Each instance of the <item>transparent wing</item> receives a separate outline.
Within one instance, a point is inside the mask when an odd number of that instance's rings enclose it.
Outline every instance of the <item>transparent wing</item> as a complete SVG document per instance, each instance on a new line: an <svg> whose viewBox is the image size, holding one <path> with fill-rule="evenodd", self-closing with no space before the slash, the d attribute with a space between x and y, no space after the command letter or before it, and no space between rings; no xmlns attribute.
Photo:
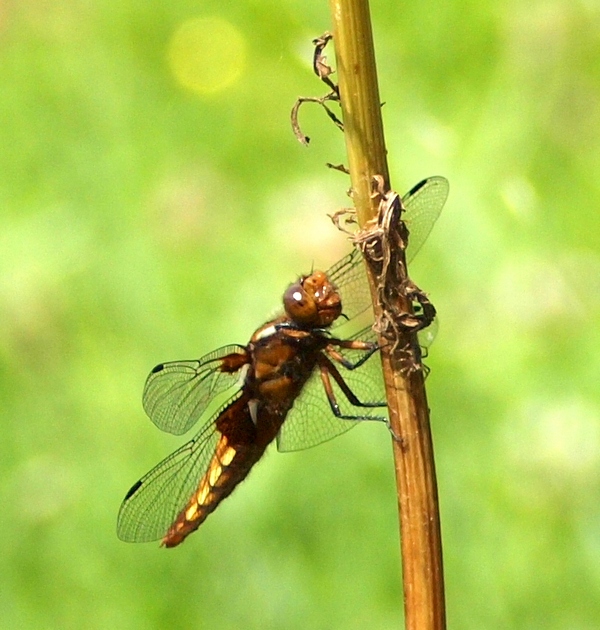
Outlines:
<svg viewBox="0 0 600 630"><path fill-rule="evenodd" d="M406 212L402 217L409 230L409 236L406 257L407 262L412 261L426 240L441 212L449 193L449 183L444 177L434 176L421 181L401 198Z"/></svg>
<svg viewBox="0 0 600 630"><path fill-rule="evenodd" d="M438 333L439 329L439 323L437 315L436 318L425 328L417 333L417 336L420 347L425 351L432 345Z"/></svg>
<svg viewBox="0 0 600 630"><path fill-rule="evenodd" d="M295 402L277 436L277 447L280 452L286 452L307 449L332 439L348 431L364 420L368 419L379 420L387 416L387 407L356 407L349 402L337 384L332 381L334 392L342 414L347 415L362 416L355 420L341 419L333 414L323 387L319 371L315 369ZM377 351L363 365L354 370L349 370L336 362L335 365L346 383L361 402L372 403L385 403L386 399L380 356ZM419 345L425 350L432 344L438 329L436 318L429 327L418 333ZM370 325L350 338L376 343L377 337ZM340 349L340 353L353 364L364 356L364 351L345 349Z"/></svg>
<svg viewBox="0 0 600 630"><path fill-rule="evenodd" d="M449 183L444 177L434 176L422 181L413 187L402 199L406 211L403 218L409 230L409 240L406 253L407 261L411 261L425 242L441 212L449 192ZM355 248L352 252L340 260L327 271L327 275L337 286L341 295L344 315L333 324L332 329L340 327L351 329L347 324L348 320L354 319L362 314L367 314L360 321L360 327L365 324L372 315L371 299L367 281L365 266L359 249Z"/></svg>
<svg viewBox="0 0 600 630"><path fill-rule="evenodd" d="M241 373L239 369L231 371L234 367L248 362L247 351L242 345L228 345L212 352L197 360L179 361L161 364L155 367L147 378L143 395L143 408L156 426L162 430L179 436L188 431L197 421L215 396L240 383Z"/></svg>
<svg viewBox="0 0 600 630"><path fill-rule="evenodd" d="M360 421L340 419L333 414L323 388L319 372L315 370L291 409L278 435L277 442L279 451L289 451L305 449L329 440L349 430ZM339 332L354 329L360 324L372 322L372 308L365 267L360 250L356 248L327 271L327 275L337 286L341 294L344 317L340 317L332 327L340 337L368 341L377 341L370 325L351 336ZM406 212L403 218L409 230L409 241L406 253L407 261L412 260L425 242L441 212L449 193L449 183L444 177L434 176L421 181L402 198ZM336 364L342 376L351 389L362 402L381 402L386 399L379 356L376 352L363 366L355 370L349 370ZM383 408L354 407L334 382L333 386L342 414L378 418L386 412ZM418 334L419 342L424 349L433 343L438 328L437 317L432 324ZM361 351L343 349L342 354L352 362L360 359Z"/></svg>
<svg viewBox="0 0 600 630"><path fill-rule="evenodd" d="M162 461L133 485L126 495L119 512L117 524L117 534L120 539L127 542L148 542L162 538L191 497L207 469L216 448L220 435L216 428L215 421L225 408L241 397L242 393L238 392L208 420L194 438L182 446Z"/></svg>
<svg viewBox="0 0 600 630"><path fill-rule="evenodd" d="M372 307L365 266L361 251L357 248L340 260L326 272L328 277L337 287L341 296L344 316L335 321L331 328L335 329L365 312L370 312L372 320Z"/></svg>
<svg viewBox="0 0 600 630"><path fill-rule="evenodd" d="M318 368L313 371L309 380L296 400L281 428L277 438L278 451L292 451L306 449L332 439L356 426L358 422L367 419L383 419L387 413L385 407L356 407L349 402L337 384L332 381L337 402L343 415L356 416L356 420L341 419L333 414L322 383ZM375 352L363 365L351 371L336 362L335 365L346 383L361 402L372 403L385 403L385 393L379 353ZM364 351L345 349L339 349L340 353L352 363L358 362L364 355ZM377 337L369 326L351 338L375 342Z"/></svg>

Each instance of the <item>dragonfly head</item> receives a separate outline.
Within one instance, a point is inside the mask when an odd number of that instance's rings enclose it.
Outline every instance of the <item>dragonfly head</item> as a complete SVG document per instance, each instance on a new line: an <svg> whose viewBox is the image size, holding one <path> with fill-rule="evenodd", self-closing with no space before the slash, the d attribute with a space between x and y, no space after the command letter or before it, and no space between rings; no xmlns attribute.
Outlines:
<svg viewBox="0 0 600 630"><path fill-rule="evenodd" d="M342 309L341 298L337 289L324 272L315 271L309 275L301 277L285 291L283 300L286 313L293 321L303 327L318 328L328 327L341 315Z"/></svg>

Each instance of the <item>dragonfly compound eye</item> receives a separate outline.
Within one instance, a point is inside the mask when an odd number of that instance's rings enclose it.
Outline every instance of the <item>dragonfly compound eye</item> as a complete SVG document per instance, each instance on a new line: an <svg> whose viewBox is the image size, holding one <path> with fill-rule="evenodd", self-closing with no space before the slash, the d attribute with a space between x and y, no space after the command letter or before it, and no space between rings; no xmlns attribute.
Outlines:
<svg viewBox="0 0 600 630"><path fill-rule="evenodd" d="M317 315L317 306L314 299L307 293L300 282L290 285L284 294L283 302L286 313L296 322L303 325L309 325L313 323Z"/></svg>

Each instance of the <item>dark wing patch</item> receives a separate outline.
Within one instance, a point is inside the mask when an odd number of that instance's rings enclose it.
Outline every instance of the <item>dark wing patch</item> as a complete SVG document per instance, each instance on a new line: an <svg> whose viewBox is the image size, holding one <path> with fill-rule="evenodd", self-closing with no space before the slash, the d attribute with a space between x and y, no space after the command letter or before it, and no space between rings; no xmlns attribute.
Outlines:
<svg viewBox="0 0 600 630"><path fill-rule="evenodd" d="M162 430L179 436L188 431L199 419L215 396L238 384L240 380L240 371L226 372L221 370L225 359L233 354L241 359L248 354L246 349L239 345L228 345L212 352L197 360L179 361L161 364L155 367L147 378L143 395L143 408L156 426Z"/></svg>

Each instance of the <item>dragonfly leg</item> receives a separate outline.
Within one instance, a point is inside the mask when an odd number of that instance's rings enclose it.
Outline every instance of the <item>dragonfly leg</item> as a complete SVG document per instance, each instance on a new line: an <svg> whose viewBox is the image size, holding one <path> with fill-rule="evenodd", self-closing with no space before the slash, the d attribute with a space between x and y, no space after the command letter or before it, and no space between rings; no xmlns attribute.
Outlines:
<svg viewBox="0 0 600 630"><path fill-rule="evenodd" d="M319 363L321 378L329 404L334 415L340 419L351 420L374 420L386 422L386 418L382 416L356 415L343 414L337 401L330 377L334 379L350 403L355 407L374 408L384 407L388 404L384 402L361 402L344 380L335 366L326 356L322 355Z"/></svg>
<svg viewBox="0 0 600 630"><path fill-rule="evenodd" d="M364 364L380 347L376 342L368 342L357 340L331 340L333 342L324 349L332 359L342 365L349 370L353 370L358 368ZM355 364L347 359L338 351L332 345L347 349L362 350L366 352Z"/></svg>
<svg viewBox="0 0 600 630"><path fill-rule="evenodd" d="M384 422L393 439L401 444L404 444L404 439L395 432L388 418L384 416L348 415L342 414L338 404L331 383L330 374L342 390L351 404L358 407L383 407L387 406L387 402L369 403L364 403L359 400L345 382L333 364L324 356L324 360L320 365L321 377L330 406L335 416L341 419L357 421L364 420L371 420Z"/></svg>
<svg viewBox="0 0 600 630"><path fill-rule="evenodd" d="M350 403L357 407L383 407L387 406L387 402L368 403L364 403L360 401L347 384L335 366L327 357L323 356L320 363L321 377L327 397L334 415L340 419L357 420L372 420L383 421L391 434L394 440L400 443L403 443L401 436L397 435L390 423L389 419L384 416L357 416L343 415L337 402L330 378L332 376L343 392ZM364 349L361 347L357 347L359 343L365 346L371 346L367 348L368 354L359 361L358 364L351 364L354 368L359 366L377 350L380 349L378 345L373 343L356 341L355 345L350 345L344 346L356 349ZM336 352L333 350L327 353L337 361ZM346 367L347 360L340 356L339 362ZM348 341L347 344L354 344L355 341Z"/></svg>
<svg viewBox="0 0 600 630"><path fill-rule="evenodd" d="M383 419L389 432L394 440L402 445L405 443L404 439L399 435L395 432L388 418L387 417L383 418Z"/></svg>

